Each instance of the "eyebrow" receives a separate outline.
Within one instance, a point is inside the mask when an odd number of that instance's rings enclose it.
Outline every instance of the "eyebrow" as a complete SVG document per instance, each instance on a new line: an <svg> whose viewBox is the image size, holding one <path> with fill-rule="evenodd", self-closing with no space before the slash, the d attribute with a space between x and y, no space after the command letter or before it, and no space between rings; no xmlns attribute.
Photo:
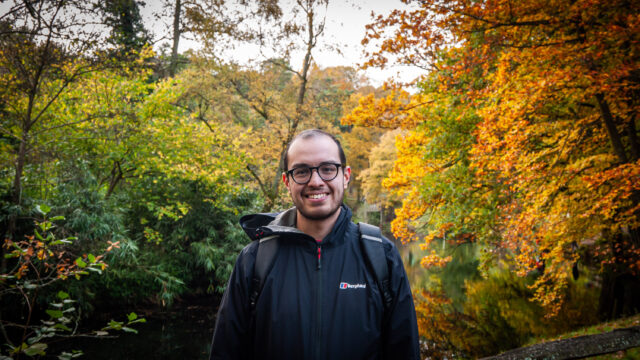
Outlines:
<svg viewBox="0 0 640 360"><path fill-rule="evenodd" d="M312 166L306 163L295 163L291 165L291 169L293 169L299 167L310 167ZM324 162L320 162L317 166L319 166L327 164L337 164L342 165L340 161L322 161Z"/></svg>

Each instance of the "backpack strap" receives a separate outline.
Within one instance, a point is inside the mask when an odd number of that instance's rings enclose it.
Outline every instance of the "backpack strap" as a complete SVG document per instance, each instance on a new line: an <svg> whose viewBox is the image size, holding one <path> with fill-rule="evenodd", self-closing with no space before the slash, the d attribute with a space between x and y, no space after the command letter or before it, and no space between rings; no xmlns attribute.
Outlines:
<svg viewBox="0 0 640 360"><path fill-rule="evenodd" d="M361 222L358 225L360 236L360 241L367 263L373 272L382 294L384 307L386 309L390 308L393 299L390 288L389 273L383 244L381 231L378 227ZM272 235L258 240L259 241L254 268L254 275L252 281L249 299L251 312L254 314L258 298L264 286L264 282L272 267L279 247L278 235Z"/></svg>
<svg viewBox="0 0 640 360"><path fill-rule="evenodd" d="M254 275L252 281L251 290L249 298L251 310L252 314L255 311L256 305L259 295L262 290L266 278L270 271L279 247L278 235L272 235L258 240L259 241L254 268Z"/></svg>
<svg viewBox="0 0 640 360"><path fill-rule="evenodd" d="M388 264L387 263L380 228L372 225L360 222L358 225L360 235L361 245L370 267L373 271L377 282L382 294L384 306L385 310L389 309L393 300L390 287Z"/></svg>

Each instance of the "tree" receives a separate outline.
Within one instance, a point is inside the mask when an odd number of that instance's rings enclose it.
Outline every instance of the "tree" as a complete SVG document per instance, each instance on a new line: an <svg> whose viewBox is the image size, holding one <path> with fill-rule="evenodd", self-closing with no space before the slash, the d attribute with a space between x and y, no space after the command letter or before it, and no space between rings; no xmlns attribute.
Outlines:
<svg viewBox="0 0 640 360"><path fill-rule="evenodd" d="M206 45L205 53L216 55L217 41L227 35L237 40L253 42L257 47L261 58L257 69L222 71L217 72L224 84L249 106L261 119L261 125L255 129L249 149L257 161L247 166L247 170L261 191L265 200L264 209L269 211L281 202L281 159L287 145L297 132L301 124L317 122L323 119L314 118L308 95L310 77L312 66L312 53L324 31L324 21L322 10L326 11L328 1L300 0L292 4L291 18L283 20L283 11L278 3L271 1L259 2L253 6L235 9L244 11L244 16L238 19L255 19L254 23L236 21L220 14L217 7L213 15L202 12L189 12L193 30L203 38ZM292 53L299 49L304 56L299 68L290 63ZM239 69L238 65L230 64L232 69ZM278 78L273 82L266 79Z"/></svg>
<svg viewBox="0 0 640 360"><path fill-rule="evenodd" d="M12 310L11 320L0 320L0 329L5 341L2 352L18 360L24 355L31 357L46 354L49 344L59 340L85 336L98 337L109 335L109 330L122 330L130 332L137 332L129 326L146 320L139 319L135 313L128 314L128 323L112 321L100 330L84 333L78 331L80 315L75 303L66 292L59 290L45 311L48 317L40 323L35 322L42 296L57 284L74 279L79 280L93 272L101 275L107 266L103 257L114 248L119 247L118 243L112 243L97 256L90 253L81 256L73 255L72 245L75 237L58 238L55 234L60 232L56 224L63 220L64 216L46 217L51 208L45 205L36 207L39 213L45 219L38 219L32 235L26 236L24 240L14 241L7 239L3 245L7 250L7 257L12 261L12 268L2 275L0 283L0 296L12 298L11 304L2 310ZM75 349L73 353L63 352L60 358L72 358L82 355L81 351ZM6 332L7 328L16 330Z"/></svg>
<svg viewBox="0 0 640 360"><path fill-rule="evenodd" d="M606 317L637 310L623 300L625 286L637 287L640 249L639 222L638 142L637 137L639 72L637 21L638 5L628 1L604 2L494 2L422 1L414 10L396 11L386 18L378 17L369 28L368 41L379 41L379 50L371 55L368 66L384 66L390 55L398 56L400 61L434 69L438 75L438 85L424 94L439 94L460 98L460 112L479 116L468 133L473 135L468 155L473 191L477 196L496 199L495 218L488 222L495 236L473 236L498 254L509 254L515 258L513 265L522 276L546 262L545 270L533 286L536 290L535 298L544 304L551 315L559 312L574 263L597 259L604 275L601 314ZM395 229L397 235L410 238L409 223L421 228L432 205L419 192L424 188L424 174L418 173L406 183L421 206L403 205L406 220ZM411 118L410 113L388 104L386 113L401 122ZM410 137L398 145L425 144L420 138ZM465 214L476 214L479 207L473 206ZM458 179L447 176L450 182L460 184ZM459 231L461 225L455 222L452 229Z"/></svg>
<svg viewBox="0 0 640 360"><path fill-rule="evenodd" d="M396 137L403 132L400 130L394 130L383 134L378 145L372 148L368 158L369 162L369 166L361 172L357 177L362 183L363 196L369 204L377 204L380 208L382 213L384 208L393 208L395 204L399 204L400 199L394 196L385 189L382 185L384 180L392 169L397 157L395 142Z"/></svg>
<svg viewBox="0 0 640 360"><path fill-rule="evenodd" d="M140 13L139 7L142 3L136 0L108 0L97 4L97 8L102 14L104 23L111 29L110 35L107 39L107 43L115 47L120 56L128 56L130 52L138 53L149 41L149 35L144 27Z"/></svg>
<svg viewBox="0 0 640 360"><path fill-rule="evenodd" d="M36 3L26 2L14 2L9 9L0 19L0 41L3 49L0 58L0 99L3 116L0 125L4 140L11 154L6 160L11 161L13 166L9 211L5 236L12 239L15 234L17 217L22 200L23 182L23 173L29 159L36 158L35 139L40 132L48 129L51 118L49 112L50 108L78 77L93 70L93 60L83 57L94 49L100 38L99 31L88 31L86 26L93 6L89 3L78 1L49 1Z"/></svg>
<svg viewBox="0 0 640 360"><path fill-rule="evenodd" d="M348 161L348 165L352 168L352 177L349 182L348 192L345 198L345 202L349 205L356 214L362 204L374 205L376 203L365 197L363 189L364 177L361 175L372 166L370 159L372 150L380 141L380 137L382 136L383 130L376 128L357 127L345 130L341 135L343 146Z"/></svg>

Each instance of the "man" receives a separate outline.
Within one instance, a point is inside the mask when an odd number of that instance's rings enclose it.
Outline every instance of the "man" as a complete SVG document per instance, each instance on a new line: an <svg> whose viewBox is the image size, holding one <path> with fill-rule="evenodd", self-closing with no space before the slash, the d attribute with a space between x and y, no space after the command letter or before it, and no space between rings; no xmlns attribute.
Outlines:
<svg viewBox="0 0 640 360"><path fill-rule="evenodd" d="M367 266L360 243L358 228L351 220L351 210L342 203L345 190L352 175L339 141L328 133L316 129L304 131L291 141L283 158L284 170L282 179L290 194L294 207L278 215L260 214L242 217L241 223L249 237L278 242L277 254L254 306L250 301L254 277L254 268L259 242L254 241L243 249L238 258L221 303L215 327L211 351L212 359L419 359L418 334L414 304L404 268L397 250L390 240L383 239L384 251L389 271L391 302L386 308L374 275Z"/></svg>

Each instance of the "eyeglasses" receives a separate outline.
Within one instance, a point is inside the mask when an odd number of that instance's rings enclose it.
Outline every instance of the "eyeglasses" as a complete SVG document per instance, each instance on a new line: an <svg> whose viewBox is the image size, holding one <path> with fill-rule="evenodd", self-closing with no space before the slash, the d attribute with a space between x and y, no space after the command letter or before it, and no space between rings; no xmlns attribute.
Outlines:
<svg viewBox="0 0 640 360"><path fill-rule="evenodd" d="M330 181L336 178L338 174L339 167L341 167L341 164L333 163L324 163L320 165L315 167L304 166L300 166L293 169L287 171L287 174L298 184L303 185L308 183L311 179L313 170L316 170L320 178L325 181Z"/></svg>

